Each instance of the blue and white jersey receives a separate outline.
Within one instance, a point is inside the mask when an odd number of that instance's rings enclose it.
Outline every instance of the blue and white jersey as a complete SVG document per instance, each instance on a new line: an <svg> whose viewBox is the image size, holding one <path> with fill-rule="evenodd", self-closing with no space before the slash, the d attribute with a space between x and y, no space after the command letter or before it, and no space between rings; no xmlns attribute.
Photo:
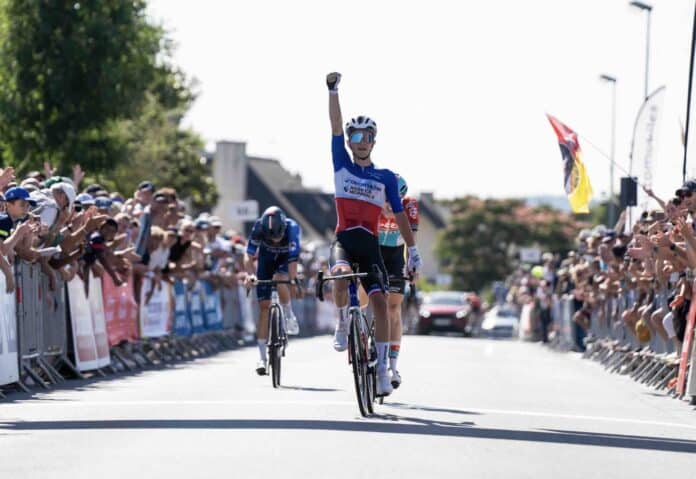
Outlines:
<svg viewBox="0 0 696 479"><path fill-rule="evenodd" d="M352 161L346 149L344 135L332 136L332 153L334 170L335 196L338 221L336 233L357 228L361 228L378 237L378 224L383 205L388 201L394 213L398 213L403 211L398 189L398 180L392 171L385 169L378 169L373 166L363 167L359 166Z"/></svg>
<svg viewBox="0 0 696 479"><path fill-rule="evenodd" d="M287 217L286 222L286 227L284 235L281 241L276 243L264 238L262 225L260 218L256 221L252 229L247 246L246 252L251 256L257 257L259 255L269 254L274 256L284 254L288 255L288 261L297 261L300 253L301 237L301 229L297 222Z"/></svg>

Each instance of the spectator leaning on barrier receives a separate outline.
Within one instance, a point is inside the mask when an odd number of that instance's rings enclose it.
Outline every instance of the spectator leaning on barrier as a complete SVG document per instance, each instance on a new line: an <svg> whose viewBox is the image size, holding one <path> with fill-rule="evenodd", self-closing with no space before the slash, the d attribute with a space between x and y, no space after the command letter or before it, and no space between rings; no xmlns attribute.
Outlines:
<svg viewBox="0 0 696 479"><path fill-rule="evenodd" d="M598 323L612 330L623 327L629 339L635 343L668 352L680 351L691 297L691 284L696 264L696 235L693 221L696 210L696 181L690 179L676 191L674 197L665 202L647 188L646 193L660 205L660 209L643 212L628 232L625 227L626 215L622 214L614 230L603 227L581 231L578 237L577 251L568 252L566 259L544 254L543 263L543 280L537 281L528 273L517 271L508 280L508 300L520 306L528 303L530 294L536 293L541 339L548 337L544 319L554 298L568 297L572 305L572 320L575 327L575 348L584 349L584 335L596 334L595 328ZM551 337L557 333L552 325L548 333Z"/></svg>

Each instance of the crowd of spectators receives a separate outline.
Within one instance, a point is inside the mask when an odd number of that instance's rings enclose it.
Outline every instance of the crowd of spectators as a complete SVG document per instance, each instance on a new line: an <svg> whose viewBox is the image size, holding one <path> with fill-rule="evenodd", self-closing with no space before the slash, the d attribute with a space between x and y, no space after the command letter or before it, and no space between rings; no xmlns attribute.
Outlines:
<svg viewBox="0 0 696 479"><path fill-rule="evenodd" d="M12 167L0 171L0 250L0 267L4 275L7 293L15 290L12 264L19 259L40 264L42 272L49 278L49 288L55 288L58 277L68 282L77 275L85 280L89 274L99 277L107 274L117 286L133 279L134 297L140 301L143 278L151 278L152 290L144 294L145 300L164 281L206 279L218 287L235 285L243 268L241 255L247 242L242 233L230 230L224 232L221 220L205 212L194 217L187 213L187 206L170 187L158 187L149 181L143 181L131 195L109 190L100 184L83 184L84 174L79 166L75 167L71 178L56 175L47 164L44 172L35 171L22 178L16 178Z"/></svg>
<svg viewBox="0 0 696 479"><path fill-rule="evenodd" d="M77 164L71 177L58 176L47 164L43 171L34 171L19 179L11 166L0 171L0 265L8 293L15 291L14 263L19 260L39 263L42 271L48 278L50 289L56 288L58 278L69 281L77 275L83 279L88 295L88 274L99 278L107 274L117 286L132 281L133 294L137 302L147 301L164 281L172 283L179 278L192 286L198 278L210 281L215 288L235 287L244 280L243 254L246 247L246 239L242 231L224 230L221 219L205 212L193 216L175 189L144 181L128 196L99 184L83 184L85 174ZM327 260L319 255L314 243L304 244L299 260L298 275L311 292L316 272L327 267ZM140 291L148 285L149 291Z"/></svg>
<svg viewBox="0 0 696 479"><path fill-rule="evenodd" d="M696 180L690 180L675 191L674 197L665 202L649 189L644 190L660 207L644 212L630 226L627 221L627 212L623 212L614 228L609 229L601 225L591 230L582 230L576 238L577 248L563 257L549 253L543 254L543 263L527 270L520 269L507 280L507 301L521 308L528 304L531 311L531 338L547 341L558 333L558 323L552 320L554 301L561 298L572 299L572 322L575 348L583 351L586 335L592 334L593 326L603 326L609 331L621 329L627 336L625 341L643 346L647 345L662 352L679 353L682 346L692 293L693 273L696 269L696 235L693 221L696 216Z"/></svg>

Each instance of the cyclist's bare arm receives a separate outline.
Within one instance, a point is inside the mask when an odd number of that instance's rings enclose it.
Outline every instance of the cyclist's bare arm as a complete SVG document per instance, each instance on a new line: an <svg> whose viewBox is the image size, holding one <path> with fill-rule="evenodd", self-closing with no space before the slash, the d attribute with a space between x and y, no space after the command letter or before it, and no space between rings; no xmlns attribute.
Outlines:
<svg viewBox="0 0 696 479"><path fill-rule="evenodd" d="M297 268L298 262L296 261L292 261L288 263L288 276L290 280L297 278Z"/></svg>
<svg viewBox="0 0 696 479"><path fill-rule="evenodd" d="M394 216L400 232L407 246L410 247L415 245L415 238L413 233L411 227L409 220L405 212L404 211L397 213L396 212Z"/></svg>
<svg viewBox="0 0 696 479"><path fill-rule="evenodd" d="M245 252L244 257L244 262L243 260L245 271L250 275L255 275L256 273L255 257L252 256Z"/></svg>
<svg viewBox="0 0 696 479"><path fill-rule="evenodd" d="M337 87L341 77L340 73L333 72L328 74L326 79L329 90L329 110L332 132L335 137L343 134L343 123L338 94Z"/></svg>

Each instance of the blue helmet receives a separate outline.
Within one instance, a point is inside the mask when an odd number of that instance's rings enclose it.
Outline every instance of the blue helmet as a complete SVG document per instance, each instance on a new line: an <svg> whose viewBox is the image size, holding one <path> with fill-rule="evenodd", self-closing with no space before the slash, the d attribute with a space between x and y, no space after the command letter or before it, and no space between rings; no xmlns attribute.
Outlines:
<svg viewBox="0 0 696 479"><path fill-rule="evenodd" d="M285 213L277 206L271 206L264 211L261 221L262 230L264 238L277 241L283 238L287 226Z"/></svg>
<svg viewBox="0 0 696 479"><path fill-rule="evenodd" d="M401 198L405 197L408 191L408 186L403 176L397 175L398 181L398 186L399 194Z"/></svg>

